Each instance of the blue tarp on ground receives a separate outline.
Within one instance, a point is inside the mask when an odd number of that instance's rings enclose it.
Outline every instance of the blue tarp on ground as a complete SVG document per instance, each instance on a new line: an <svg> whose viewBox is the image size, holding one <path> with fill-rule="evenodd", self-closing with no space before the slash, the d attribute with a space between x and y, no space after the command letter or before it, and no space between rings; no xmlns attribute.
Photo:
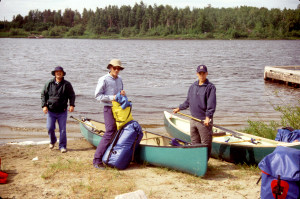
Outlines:
<svg viewBox="0 0 300 199"><path fill-rule="evenodd" d="M293 198L297 199L300 197L299 192L300 192L299 188L300 184L300 150L288 147L278 146L274 151L274 152L268 155L260 162L258 166L262 171L261 197L262 198L275 198L276 194L274 194L275 189L278 184L278 177L280 176L281 181L280 185L284 187L280 198Z"/></svg>

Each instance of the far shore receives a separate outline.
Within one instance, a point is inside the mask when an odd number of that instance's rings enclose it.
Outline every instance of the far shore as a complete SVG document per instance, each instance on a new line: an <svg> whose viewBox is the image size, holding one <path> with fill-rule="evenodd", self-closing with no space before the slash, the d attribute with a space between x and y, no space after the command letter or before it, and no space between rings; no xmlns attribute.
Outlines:
<svg viewBox="0 0 300 199"><path fill-rule="evenodd" d="M107 35L109 36L101 35L94 35L72 36L44 36L40 34L36 34L16 35L12 35L11 36L9 32L0 32L0 38L17 38L38 39L89 39L110 40L300 40L300 37L276 37L272 38L272 37L267 38L245 37L238 38L220 37L205 37L205 35L189 35L187 34L183 35L179 35L157 36L138 36L126 37L119 35Z"/></svg>

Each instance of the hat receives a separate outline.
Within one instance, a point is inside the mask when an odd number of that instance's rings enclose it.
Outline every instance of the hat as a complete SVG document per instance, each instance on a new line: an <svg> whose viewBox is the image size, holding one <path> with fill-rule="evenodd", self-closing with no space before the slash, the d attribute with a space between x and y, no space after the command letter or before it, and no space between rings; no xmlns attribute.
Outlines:
<svg viewBox="0 0 300 199"><path fill-rule="evenodd" d="M62 71L64 73L63 77L64 75L65 77L66 73L63 69L63 67L59 66L55 67L55 69L50 73L54 76L55 76L55 72L58 71Z"/></svg>
<svg viewBox="0 0 300 199"><path fill-rule="evenodd" d="M197 68L197 73L204 72L206 73L207 71L207 67L204 65L199 65Z"/></svg>
<svg viewBox="0 0 300 199"><path fill-rule="evenodd" d="M115 66L115 67L119 66L121 69L122 71L124 68L122 65L120 60L118 59L112 59L109 63L107 67L108 70L111 66Z"/></svg>

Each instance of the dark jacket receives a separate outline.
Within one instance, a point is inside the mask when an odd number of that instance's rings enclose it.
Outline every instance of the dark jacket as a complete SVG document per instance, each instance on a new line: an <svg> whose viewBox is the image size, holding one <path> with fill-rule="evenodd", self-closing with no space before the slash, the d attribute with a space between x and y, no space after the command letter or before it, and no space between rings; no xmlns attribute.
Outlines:
<svg viewBox="0 0 300 199"><path fill-rule="evenodd" d="M207 117L211 118L212 120L216 107L216 90L215 86L207 80L200 87L199 82L199 81L194 82L190 87L189 89L187 98L185 102L179 106L179 110L184 110L190 107L190 111L192 116L199 119L203 120Z"/></svg>
<svg viewBox="0 0 300 199"><path fill-rule="evenodd" d="M68 105L68 101L69 99L70 106L74 106L75 108L75 93L71 84L71 83L63 79L60 83L56 84L55 79L55 78L50 80L45 84L44 88L41 93L41 106L43 107L47 106L49 110L49 111L59 113L59 112L63 112L67 109Z"/></svg>

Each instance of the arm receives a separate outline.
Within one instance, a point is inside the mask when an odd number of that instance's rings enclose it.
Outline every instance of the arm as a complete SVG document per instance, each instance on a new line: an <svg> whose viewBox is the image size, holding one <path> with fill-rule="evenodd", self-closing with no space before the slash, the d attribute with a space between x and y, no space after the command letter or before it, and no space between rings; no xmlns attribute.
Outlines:
<svg viewBox="0 0 300 199"><path fill-rule="evenodd" d="M209 118L209 121L212 117L213 118L214 113L216 109L216 90L215 86L212 86L210 90L209 89L209 93L207 93L207 103L206 118Z"/></svg>
<svg viewBox="0 0 300 199"><path fill-rule="evenodd" d="M67 91L68 89L68 95L70 107L69 108L69 112L73 112L74 110L75 104L75 100L76 96L73 88L70 82L68 85Z"/></svg>
<svg viewBox="0 0 300 199"><path fill-rule="evenodd" d="M44 86L44 87L41 93L41 106L43 109L43 111L46 115L48 111L47 102L49 98L48 93L48 84L50 83L46 83Z"/></svg>

